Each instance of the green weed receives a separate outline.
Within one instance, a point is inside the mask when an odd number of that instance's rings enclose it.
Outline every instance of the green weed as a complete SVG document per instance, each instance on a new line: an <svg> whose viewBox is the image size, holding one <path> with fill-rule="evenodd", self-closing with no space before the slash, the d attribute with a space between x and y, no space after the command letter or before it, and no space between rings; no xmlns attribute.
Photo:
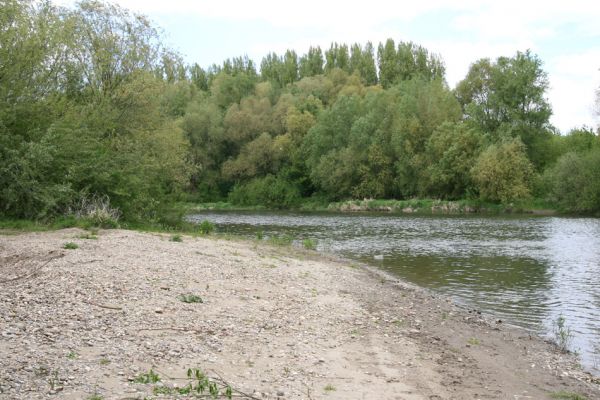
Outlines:
<svg viewBox="0 0 600 400"><path fill-rule="evenodd" d="M64 250L65 249L74 250L74 249L78 249L79 247L76 243L72 242L68 242L63 245Z"/></svg>
<svg viewBox="0 0 600 400"><path fill-rule="evenodd" d="M203 303L203 299L199 296L194 294L182 294L177 297L180 301L181 301L185 303Z"/></svg>
<svg viewBox="0 0 600 400"><path fill-rule="evenodd" d="M175 234L170 237L170 241L175 242L182 242L183 240L181 235L179 234Z"/></svg>
<svg viewBox="0 0 600 400"><path fill-rule="evenodd" d="M308 239L304 239L302 242L303 247L308 250L315 250L317 246L317 241L318 240L314 239L306 238Z"/></svg>
<svg viewBox="0 0 600 400"><path fill-rule="evenodd" d="M336 390L336 389L333 385L329 384L325 386L324 389L325 392L331 392Z"/></svg>
<svg viewBox="0 0 600 400"><path fill-rule="evenodd" d="M269 243L273 245L282 246L287 246L291 245L293 241L293 237L289 235L285 235L281 236L274 235L274 236L269 237Z"/></svg>
<svg viewBox="0 0 600 400"><path fill-rule="evenodd" d="M198 226L198 229L200 233L204 235L208 235L212 233L215 229L215 225L211 222L207 220L203 220Z"/></svg>
<svg viewBox="0 0 600 400"><path fill-rule="evenodd" d="M561 391L559 392L555 392L550 395L553 399L566 400L587 400L587 397L575 393L569 392Z"/></svg>
<svg viewBox="0 0 600 400"><path fill-rule="evenodd" d="M147 384L152 383L156 383L160 381L161 380L159 375L155 373L152 369L147 373L143 373L137 376L134 380L135 383Z"/></svg>
<svg viewBox="0 0 600 400"><path fill-rule="evenodd" d="M566 320L563 315L559 315L559 317L555 320L555 324L553 328L553 331L555 342L559 349L564 352L568 352L568 349L573 338L573 335L569 326L566 325Z"/></svg>
<svg viewBox="0 0 600 400"><path fill-rule="evenodd" d="M468 339L467 343L474 346L476 345L480 345L480 340L472 337Z"/></svg>

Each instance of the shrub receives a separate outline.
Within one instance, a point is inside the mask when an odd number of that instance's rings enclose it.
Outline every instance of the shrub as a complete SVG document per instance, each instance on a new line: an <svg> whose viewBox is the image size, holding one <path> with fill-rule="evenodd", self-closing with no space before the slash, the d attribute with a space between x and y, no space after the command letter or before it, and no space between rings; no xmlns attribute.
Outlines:
<svg viewBox="0 0 600 400"><path fill-rule="evenodd" d="M86 222L91 226L106 228L119 228L119 222L120 212L118 209L110 207L110 198L106 195L91 195L85 194L78 199L68 210L68 214Z"/></svg>
<svg viewBox="0 0 600 400"><path fill-rule="evenodd" d="M300 200L300 193L297 187L281 178L270 175L265 176L267 177L255 179L247 183L235 186L229 195L229 201L236 205L248 206L253 205L263 205L270 208L290 208L298 204Z"/></svg>
<svg viewBox="0 0 600 400"><path fill-rule="evenodd" d="M211 234L215 229L215 225L211 222L207 220L204 220L199 224L198 229L201 234L206 235Z"/></svg>
<svg viewBox="0 0 600 400"><path fill-rule="evenodd" d="M482 200L486 201L499 202L505 204L530 197L530 188L533 172L533 167L527 156L523 143L518 138L490 146L479 156L471 172L473 180Z"/></svg>
<svg viewBox="0 0 600 400"><path fill-rule="evenodd" d="M548 183L551 198L565 211L578 212L596 212L600 211L600 150L593 150L585 153L579 153L571 152L564 155L558 160L555 166L546 172L545 179Z"/></svg>

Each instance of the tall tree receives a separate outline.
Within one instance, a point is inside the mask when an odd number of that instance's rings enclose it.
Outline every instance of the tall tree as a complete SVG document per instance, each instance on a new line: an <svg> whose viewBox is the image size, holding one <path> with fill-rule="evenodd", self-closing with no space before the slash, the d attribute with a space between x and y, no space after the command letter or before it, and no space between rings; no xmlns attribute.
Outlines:
<svg viewBox="0 0 600 400"><path fill-rule="evenodd" d="M302 56L299 61L299 77L302 78L323 74L323 63L324 63L322 51L320 47L313 47L311 46L308 51L308 53Z"/></svg>

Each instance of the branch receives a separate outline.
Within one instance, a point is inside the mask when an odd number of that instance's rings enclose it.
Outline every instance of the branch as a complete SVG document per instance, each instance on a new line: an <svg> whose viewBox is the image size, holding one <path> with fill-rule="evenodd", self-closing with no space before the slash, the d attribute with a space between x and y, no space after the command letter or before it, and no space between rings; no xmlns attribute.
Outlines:
<svg viewBox="0 0 600 400"><path fill-rule="evenodd" d="M59 255L51 258L41 265L39 267L35 268L33 272L15 277L3 280L0 280L0 284L2 284L12 282L23 279L26 279L34 276L38 274L43 267L44 267L52 261L58 258L64 257L64 253Z"/></svg>

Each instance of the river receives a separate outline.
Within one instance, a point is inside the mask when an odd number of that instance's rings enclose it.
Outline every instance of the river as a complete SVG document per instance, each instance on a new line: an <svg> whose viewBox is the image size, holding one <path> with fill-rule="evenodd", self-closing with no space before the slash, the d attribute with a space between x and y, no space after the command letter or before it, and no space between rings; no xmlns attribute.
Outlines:
<svg viewBox="0 0 600 400"><path fill-rule="evenodd" d="M412 216L408 215L250 212L209 212L188 216L191 221L209 220L215 224L218 232L254 237L260 232L264 237L290 235L299 243L306 238L317 240L317 249L375 265L391 272L405 280L449 296L461 304L503 321L552 338L557 318L562 315L573 336L569 347L580 354L582 365L596 375L600 374L600 219L582 218L515 216Z"/></svg>

